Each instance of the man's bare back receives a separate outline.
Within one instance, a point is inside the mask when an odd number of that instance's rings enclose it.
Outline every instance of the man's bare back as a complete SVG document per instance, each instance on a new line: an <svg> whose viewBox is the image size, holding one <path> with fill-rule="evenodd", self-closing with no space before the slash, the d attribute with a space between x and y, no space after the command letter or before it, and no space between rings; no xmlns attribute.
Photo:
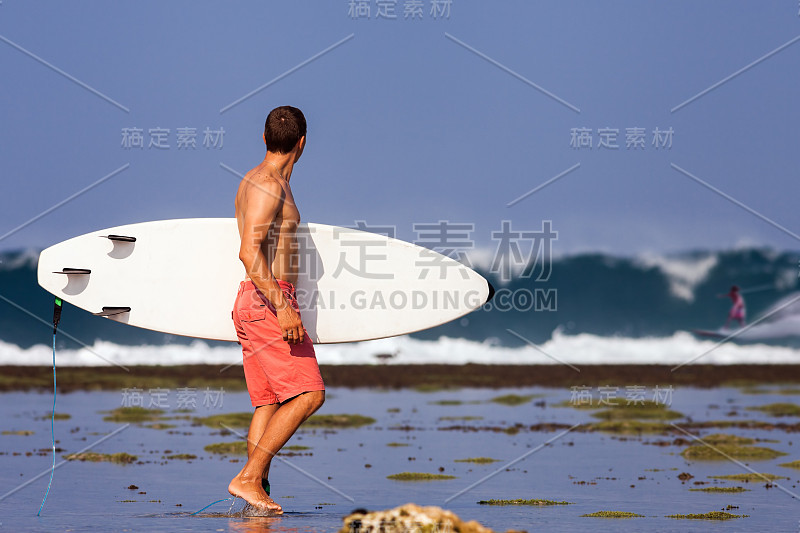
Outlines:
<svg viewBox="0 0 800 533"><path fill-rule="evenodd" d="M253 238L260 239L265 231L268 238L262 243L261 250L275 278L296 284L297 278L296 261L292 261L292 253L296 251L296 231L301 218L295 203L289 183L279 177L275 177L276 168L270 163L263 162L245 175L238 189L235 202L235 208L240 238L245 234L244 227L249 207L249 202L253 200L253 208L257 208L260 199L252 197L262 195L274 195L277 191L278 203L274 219L264 228L253 228Z"/></svg>
<svg viewBox="0 0 800 533"><path fill-rule="evenodd" d="M295 284L297 279L296 262L291 255L297 253L296 232L300 218L289 183L293 166L304 146L304 137L290 154L273 154L269 152L262 163L249 172L241 182L235 200L235 208L241 243L239 256L246 269L246 276L265 296L277 311L284 339L292 345L303 341L304 333L300 317L287 302L276 279Z"/></svg>

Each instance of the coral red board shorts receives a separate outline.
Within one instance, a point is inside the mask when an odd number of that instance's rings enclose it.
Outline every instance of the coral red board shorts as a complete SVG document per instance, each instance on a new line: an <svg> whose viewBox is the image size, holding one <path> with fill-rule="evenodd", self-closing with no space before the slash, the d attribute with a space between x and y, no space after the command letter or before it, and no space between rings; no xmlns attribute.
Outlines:
<svg viewBox="0 0 800 533"><path fill-rule="evenodd" d="M245 378L252 405L256 407L271 404L281 403L305 392L325 390L312 342L305 330L303 343L291 345L283 339L275 309L261 291L256 288L251 280L241 282L232 315L242 349ZM277 280L287 301L299 313L294 286L288 282Z"/></svg>

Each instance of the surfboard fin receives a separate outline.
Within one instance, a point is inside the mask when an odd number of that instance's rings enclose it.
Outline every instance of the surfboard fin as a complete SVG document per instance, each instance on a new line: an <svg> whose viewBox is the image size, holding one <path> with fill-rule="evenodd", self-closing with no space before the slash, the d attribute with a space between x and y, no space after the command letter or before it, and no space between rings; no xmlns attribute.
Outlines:
<svg viewBox="0 0 800 533"><path fill-rule="evenodd" d="M57 271L53 272L55 274L80 275L86 275L91 274L91 269L74 268L64 267L61 272Z"/></svg>
<svg viewBox="0 0 800 533"><path fill-rule="evenodd" d="M108 307L104 306L101 312L93 313L93 315L97 316L108 317L132 311L130 307Z"/></svg>
<svg viewBox="0 0 800 533"><path fill-rule="evenodd" d="M102 238L106 238L112 241L123 242L136 242L136 237L117 235L108 235L106 236L101 236Z"/></svg>

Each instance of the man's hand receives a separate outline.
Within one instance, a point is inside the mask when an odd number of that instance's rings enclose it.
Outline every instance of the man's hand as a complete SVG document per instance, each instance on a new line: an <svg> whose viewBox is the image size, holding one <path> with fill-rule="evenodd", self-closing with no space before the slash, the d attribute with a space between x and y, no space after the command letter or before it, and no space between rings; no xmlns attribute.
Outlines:
<svg viewBox="0 0 800 533"><path fill-rule="evenodd" d="M299 344L303 342L304 338L304 331L301 319L298 313L287 303L283 309L277 310L277 318L282 332L283 340L291 344Z"/></svg>

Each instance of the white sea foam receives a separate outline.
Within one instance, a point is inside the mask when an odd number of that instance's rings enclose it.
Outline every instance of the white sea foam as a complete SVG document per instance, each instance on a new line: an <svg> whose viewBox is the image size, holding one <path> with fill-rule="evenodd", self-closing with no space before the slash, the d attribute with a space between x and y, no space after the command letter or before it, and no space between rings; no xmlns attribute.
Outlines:
<svg viewBox="0 0 800 533"><path fill-rule="evenodd" d="M739 345L731 343L720 344L711 340L699 340L688 332L678 332L669 337L645 338L603 337L589 334L569 335L556 331L551 339L536 348L532 346L511 348L461 339L443 337L435 341L427 341L404 337L357 343L316 346L320 364L463 364L467 363L490 364L569 364L579 366L583 364L659 364L678 365L692 361L698 364L790 364L800 362L800 349L760 344ZM212 347L200 341L187 345L145 346L125 346L99 341L89 349L57 351L58 366L98 366L114 364L124 365L241 364L241 352L238 345ZM51 347L40 345L25 349L0 341L0 365L51 365ZM384 359L376 357L383 354L392 356Z"/></svg>
<svg viewBox="0 0 800 533"><path fill-rule="evenodd" d="M715 254L711 254L701 257L669 257L653 254L644 254L636 258L638 263L645 267L658 267L669 280L670 290L673 295L690 303L694 301L694 289L705 280L708 274L717 264L719 257Z"/></svg>

